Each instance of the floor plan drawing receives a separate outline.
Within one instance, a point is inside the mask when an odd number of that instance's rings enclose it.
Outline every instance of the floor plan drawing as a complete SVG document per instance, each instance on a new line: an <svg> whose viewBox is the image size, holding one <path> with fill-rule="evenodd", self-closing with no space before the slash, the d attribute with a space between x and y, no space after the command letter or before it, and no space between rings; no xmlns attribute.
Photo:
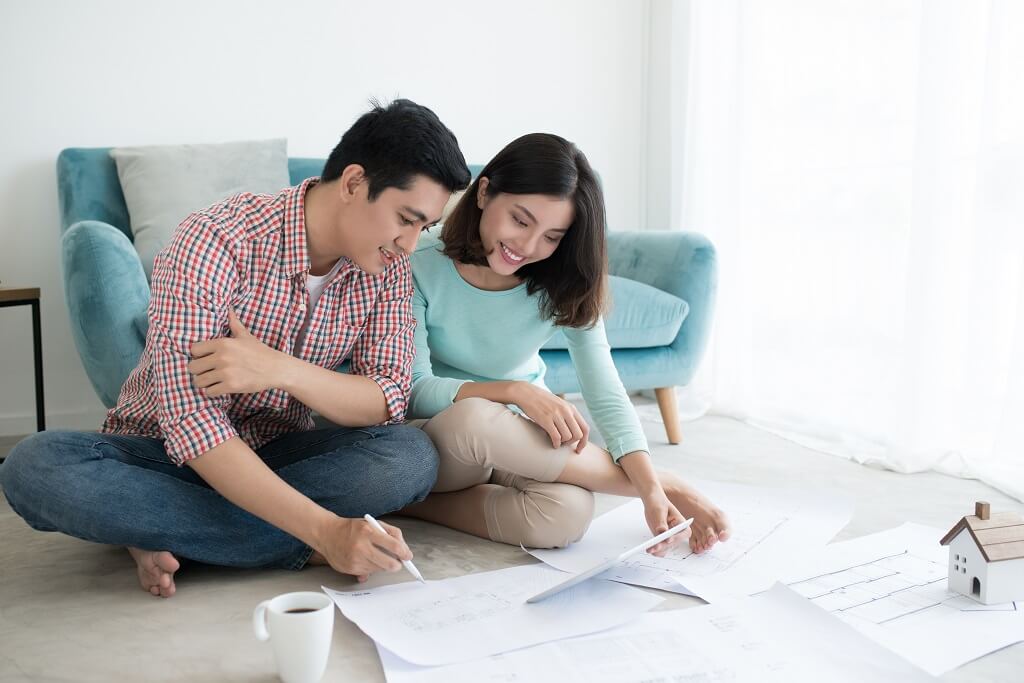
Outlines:
<svg viewBox="0 0 1024 683"><path fill-rule="evenodd" d="M790 584L791 588L821 607L848 621L861 620L876 624L885 624L930 609L1005 611L1016 611L1016 604L984 605L947 590L947 568L943 563L905 551L876 560Z"/></svg>
<svg viewBox="0 0 1024 683"><path fill-rule="evenodd" d="M852 507L846 501L816 497L805 492L758 488L732 484L703 482L698 485L728 514L730 537L703 554L691 553L687 541L681 541L663 557L646 554L632 556L600 576L605 579L701 597L709 601L742 596L768 588L803 556L824 545L848 520ZM651 537L651 530L645 525L642 501L634 500L597 517L582 540L563 549L529 551L533 556L562 571L577 573L598 565Z"/></svg>
<svg viewBox="0 0 1024 683"><path fill-rule="evenodd" d="M370 637L406 661L425 666L435 666L486 657L552 640L557 640L603 630L623 624L662 603L663 597L610 581L589 581L567 589L538 604L526 604L527 598L563 581L565 574L541 564L530 564L424 582L409 581L352 591L339 591L323 587L344 615Z"/></svg>
<svg viewBox="0 0 1024 683"><path fill-rule="evenodd" d="M645 553L633 556L606 573L603 578L676 592L686 592L675 576L708 576L731 568L790 521L788 517L779 514L771 515L756 515L747 511L742 511L734 516L733 523L735 532L729 542L716 545L711 551L701 554L693 553L685 541L675 546L663 558Z"/></svg>
<svg viewBox="0 0 1024 683"><path fill-rule="evenodd" d="M508 600L488 592L478 592L469 594L450 596L417 607L401 615L401 622L412 631L433 631L457 624L465 624L491 617L512 608L512 603Z"/></svg>
<svg viewBox="0 0 1024 683"><path fill-rule="evenodd" d="M785 575L782 582L812 603L935 676L940 675L975 658L1024 639L1024 611L1019 603L985 605L948 588L947 550L939 544L944 530L911 523L896 528L829 545L814 560Z"/></svg>

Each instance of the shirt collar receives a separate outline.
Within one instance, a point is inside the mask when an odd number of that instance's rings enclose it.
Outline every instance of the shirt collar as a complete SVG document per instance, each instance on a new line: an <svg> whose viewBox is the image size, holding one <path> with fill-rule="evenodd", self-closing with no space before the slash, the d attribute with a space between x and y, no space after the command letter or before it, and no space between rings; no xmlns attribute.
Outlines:
<svg viewBox="0 0 1024 683"><path fill-rule="evenodd" d="M310 266L307 244L304 207L306 192L320 181L319 177L312 177L305 180L291 191L285 202L281 256L281 266L283 274L290 278L309 270Z"/></svg>

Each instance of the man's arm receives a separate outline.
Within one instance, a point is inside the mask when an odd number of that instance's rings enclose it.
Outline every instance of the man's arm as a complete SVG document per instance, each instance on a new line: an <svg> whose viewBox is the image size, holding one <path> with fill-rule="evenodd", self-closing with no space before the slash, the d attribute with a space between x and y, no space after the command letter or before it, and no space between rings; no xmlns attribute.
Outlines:
<svg viewBox="0 0 1024 683"><path fill-rule="evenodd" d="M332 422L341 426L358 427L381 424L391 421L386 398L380 384L368 377L329 370L294 357L286 357L283 362L278 387Z"/></svg>
<svg viewBox="0 0 1024 683"><path fill-rule="evenodd" d="M188 366L196 387L205 389L205 395L215 398L237 393L253 393L273 388L283 390L332 422L343 426L358 427L403 421L410 391L412 366L415 354L414 337L416 322L411 309L412 287L411 271L406 260L391 268L383 286L383 290L367 320L365 331L355 343L352 353L352 374L345 374L321 367L272 348L254 337L231 312L227 315L232 337L212 339L195 344L190 348L194 360Z"/></svg>
<svg viewBox="0 0 1024 683"><path fill-rule="evenodd" d="M189 372L193 374L195 386L206 390L206 395L213 398L235 394L257 393L270 389L282 389L341 426L361 427L386 422L389 416L384 394L379 384L368 377L338 373L300 359L266 345L249 332L231 311L229 317L231 336L204 341L191 346L193 359L188 365Z"/></svg>
<svg viewBox="0 0 1024 683"><path fill-rule="evenodd" d="M234 504L302 541L324 556L328 563L339 572L363 577L380 570L399 571L402 564L380 549L385 549L401 559L411 559L412 555L397 528L384 525L389 534L381 534L363 520L343 518L320 506L284 481L275 473L237 436L220 444L201 456L188 461L188 465L216 490Z"/></svg>

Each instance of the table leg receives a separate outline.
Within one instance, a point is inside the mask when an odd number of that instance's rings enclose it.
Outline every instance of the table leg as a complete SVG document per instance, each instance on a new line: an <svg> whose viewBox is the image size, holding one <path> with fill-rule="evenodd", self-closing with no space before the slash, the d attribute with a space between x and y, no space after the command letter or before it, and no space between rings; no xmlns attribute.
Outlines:
<svg viewBox="0 0 1024 683"><path fill-rule="evenodd" d="M37 431L45 431L45 417L42 356L40 312L40 302L36 300L31 303L32 310L33 340L35 375L35 388L37 423Z"/></svg>

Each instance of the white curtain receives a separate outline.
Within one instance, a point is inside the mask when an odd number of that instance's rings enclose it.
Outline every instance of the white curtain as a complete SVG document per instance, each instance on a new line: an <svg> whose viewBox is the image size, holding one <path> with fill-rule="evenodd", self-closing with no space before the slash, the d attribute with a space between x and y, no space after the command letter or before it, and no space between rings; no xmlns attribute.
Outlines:
<svg viewBox="0 0 1024 683"><path fill-rule="evenodd" d="M683 173L673 224L708 235L719 251L720 280L711 351L683 403L704 399L713 413L734 416L824 451L904 472L930 470L979 479L1024 500L1024 3L1011 0L771 0L695 0L685 4L689 45L684 144L674 162Z"/></svg>

